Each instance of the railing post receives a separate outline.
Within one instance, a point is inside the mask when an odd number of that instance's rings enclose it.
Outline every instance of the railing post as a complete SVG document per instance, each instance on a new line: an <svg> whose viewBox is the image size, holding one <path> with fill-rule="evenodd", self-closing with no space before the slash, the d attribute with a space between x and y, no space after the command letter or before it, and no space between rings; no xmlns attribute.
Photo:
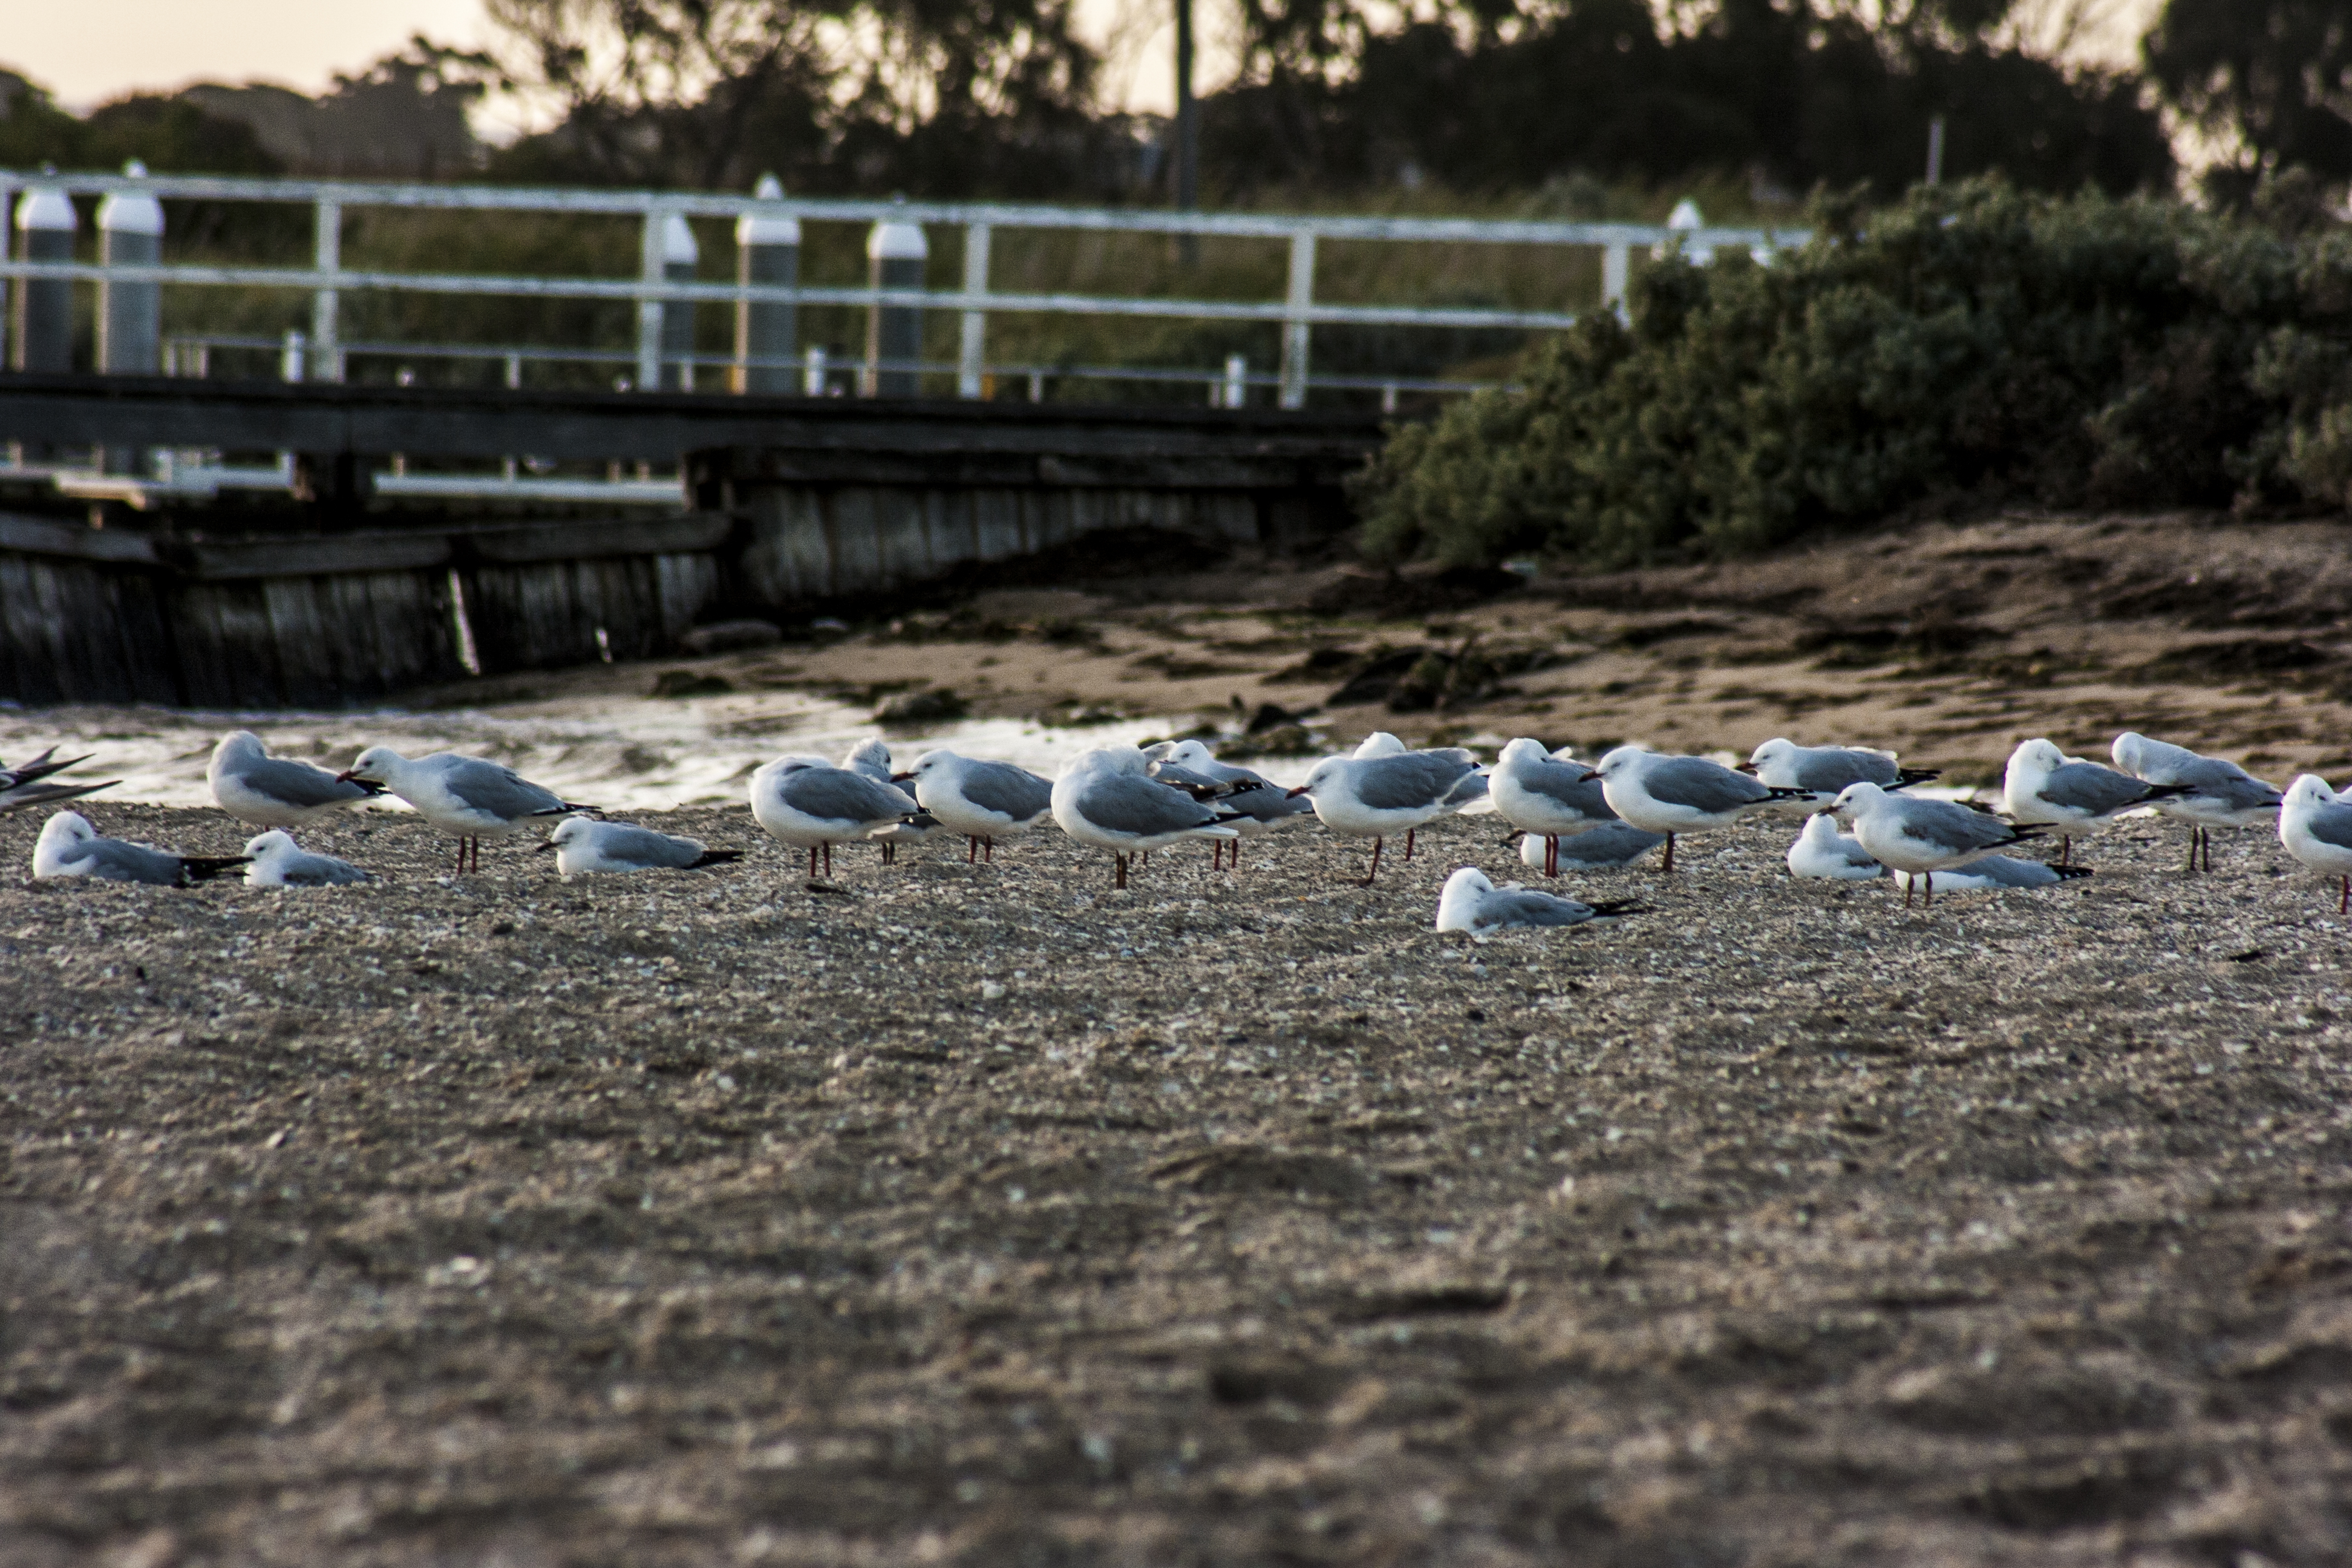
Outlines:
<svg viewBox="0 0 2352 1568"><path fill-rule="evenodd" d="M1284 409L1299 409L1305 405L1307 388L1310 328L1304 312L1311 307L1317 240L1312 231L1295 234L1291 242L1286 317L1283 332L1279 403Z"/></svg>
<svg viewBox="0 0 2352 1568"><path fill-rule="evenodd" d="M733 388L738 393L790 394L796 377L789 362L796 353L796 306L792 303L739 300L736 309ZM796 287L801 237L800 224L795 216L748 213L739 218L736 229L738 286ZM761 176L753 195L758 201L781 201L783 194L780 182L772 174Z"/></svg>
<svg viewBox="0 0 2352 1568"><path fill-rule="evenodd" d="M667 364L659 384L671 390L693 391L696 307L688 300L664 301L661 318L662 353ZM699 250L690 226L683 213L668 214L662 226L664 258L662 276L666 281L689 283L697 280Z"/></svg>
<svg viewBox="0 0 2352 1568"><path fill-rule="evenodd" d="M961 314L957 396L965 399L979 399L983 392L986 316L983 310L967 310ZM988 289L992 228L988 224L975 223L965 226L963 290L969 294L984 294Z"/></svg>
<svg viewBox="0 0 2352 1568"><path fill-rule="evenodd" d="M1628 289L1631 246L1622 240L1608 244L1604 252L1602 270L1601 302L1603 307L1623 314Z"/></svg>
<svg viewBox="0 0 2352 1568"><path fill-rule="evenodd" d="M919 392L919 373L912 368L882 369L887 362L907 368L921 358L923 328L920 307L876 305L868 312L864 393L868 396L911 397ZM874 225L867 241L871 287L877 289L920 289L924 285L929 246L921 226L913 223L885 221Z"/></svg>
<svg viewBox="0 0 2352 1568"><path fill-rule="evenodd" d="M72 369L72 283L68 279L26 278L16 282L12 366L21 371L66 372ZM62 189L34 184L26 187L15 213L14 226L19 235L19 259L35 262L72 262L78 222L72 202Z"/></svg>
<svg viewBox="0 0 2352 1568"><path fill-rule="evenodd" d="M98 309L98 370L110 374L155 374L160 362L160 282L107 280L100 284ZM101 267L152 265L159 263L164 226L162 205L152 195L138 191L110 194L100 204L97 214ZM143 178L146 168L134 160L125 165L125 174Z"/></svg>
<svg viewBox="0 0 2352 1568"><path fill-rule="evenodd" d="M1247 362L1244 356L1236 354L1227 357L1223 388L1223 406L1229 409L1239 409L1246 406L1247 392Z"/></svg>
<svg viewBox="0 0 2352 1568"><path fill-rule="evenodd" d="M339 331L339 290L322 287L313 293L311 337L313 345L312 366L316 381L341 384L345 374ZM314 269L330 274L340 272L341 204L323 199L316 204L314 221Z"/></svg>
<svg viewBox="0 0 2352 1568"><path fill-rule="evenodd" d="M638 328L635 389L641 392L656 392L660 387L664 317L663 300L649 293L638 296ZM648 285L662 282L666 277L665 212L650 206L646 213L641 232L641 279Z"/></svg>
<svg viewBox="0 0 2352 1568"><path fill-rule="evenodd" d="M826 350L822 345L811 345L805 350L803 369L803 394L810 397L822 397L827 394L828 373Z"/></svg>
<svg viewBox="0 0 2352 1568"><path fill-rule="evenodd" d="M281 381L299 384L307 379L307 341L304 333L298 329L287 329L283 337L281 354Z"/></svg>

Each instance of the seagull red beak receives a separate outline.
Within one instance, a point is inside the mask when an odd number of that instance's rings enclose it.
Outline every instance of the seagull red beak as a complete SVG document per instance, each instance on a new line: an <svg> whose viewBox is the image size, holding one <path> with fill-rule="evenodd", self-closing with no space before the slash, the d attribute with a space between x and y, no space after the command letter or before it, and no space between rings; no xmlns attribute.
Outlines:
<svg viewBox="0 0 2352 1568"><path fill-rule="evenodd" d="M336 775L338 782L362 782L358 779L355 770L346 769Z"/></svg>
<svg viewBox="0 0 2352 1568"><path fill-rule="evenodd" d="M1753 762L1736 764L1736 771L1751 775L1755 774L1758 771L1757 766Z"/></svg>
<svg viewBox="0 0 2352 1568"><path fill-rule="evenodd" d="M911 772L899 772L890 775L892 783L905 783L913 781L916 775Z"/></svg>
<svg viewBox="0 0 2352 1568"><path fill-rule="evenodd" d="M1286 790L1285 798L1296 798L1308 794L1308 786L1302 785Z"/></svg>

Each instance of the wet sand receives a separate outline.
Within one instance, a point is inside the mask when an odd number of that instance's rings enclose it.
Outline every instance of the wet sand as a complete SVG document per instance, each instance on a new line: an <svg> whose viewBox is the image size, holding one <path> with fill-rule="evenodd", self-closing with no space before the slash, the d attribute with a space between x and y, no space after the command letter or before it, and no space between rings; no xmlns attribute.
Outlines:
<svg viewBox="0 0 2352 1568"><path fill-rule="evenodd" d="M976 868L935 842L886 869L854 849L820 890L732 808L656 819L754 853L739 868L565 884L518 847L489 848L482 876L447 879L445 845L412 818L361 816L307 838L387 872L380 886L314 893L12 884L1 889L0 1558L13 1564L905 1563L2319 1563L2343 1560L2352 1458L2348 937L2333 898L2261 835L2224 836L2211 879L2182 879L2170 828L2128 823L2090 847L2097 876L2051 893L1949 896L1906 914L1888 887L1791 883L1768 824L1699 841L1673 879L1639 868L1572 885L1651 905L1613 930L1469 943L1425 929L1446 868L1513 867L1494 818L1454 818L1364 890L1361 851L1309 829L1256 843L1240 877L1164 854L1118 896L1105 859L1044 835ZM101 826L199 851L241 839L215 813L91 803ZM0 859L22 866L36 824L0 822Z"/></svg>

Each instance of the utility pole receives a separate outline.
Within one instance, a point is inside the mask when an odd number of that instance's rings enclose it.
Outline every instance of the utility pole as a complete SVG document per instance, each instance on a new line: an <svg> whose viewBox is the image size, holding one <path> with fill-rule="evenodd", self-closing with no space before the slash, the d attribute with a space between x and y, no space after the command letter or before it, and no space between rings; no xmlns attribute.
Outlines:
<svg viewBox="0 0 2352 1568"><path fill-rule="evenodd" d="M1938 112L1929 121L1926 184L1934 187L1941 183L1945 152L1946 133L1946 117Z"/></svg>
<svg viewBox="0 0 2352 1568"><path fill-rule="evenodd" d="M1176 89L1176 205L1181 211L1192 212L1198 207L1198 118L1193 94L1194 42L1192 0L1175 0L1176 13L1175 86ZM1198 237L1189 232L1180 237L1180 257L1187 268L1198 263Z"/></svg>

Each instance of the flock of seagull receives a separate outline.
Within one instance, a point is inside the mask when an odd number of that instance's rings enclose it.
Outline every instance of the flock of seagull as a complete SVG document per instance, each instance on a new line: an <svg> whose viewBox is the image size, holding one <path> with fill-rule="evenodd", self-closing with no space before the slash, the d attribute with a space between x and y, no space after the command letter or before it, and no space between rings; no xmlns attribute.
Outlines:
<svg viewBox="0 0 2352 1568"><path fill-rule="evenodd" d="M2113 766L2066 755L2047 739L2022 742L2008 760L2000 809L1909 793L1938 776L1877 750L1767 741L1739 767L1623 744L1589 764L1528 738L1510 740L1490 767L1463 748L1412 749L1380 731L1349 755L1324 759L1293 789L1218 759L1200 739L1087 750L1050 780L1014 764L929 749L898 771L883 741L866 741L841 761L792 754L761 766L749 780L749 805L761 830L806 857L808 877L830 876L833 847L869 839L888 865L900 847L940 834L964 837L971 861L1051 820L1073 840L1111 853L1115 889L1150 851L1201 838L1240 870L1239 842L1313 817L1332 834L1373 841L1364 887L1376 881L1385 841L1402 834L1409 860L1418 828L1465 807L1490 808L1512 826L1524 863L1545 875L1627 866L1662 846L1661 870L1673 871L1677 840L1774 813L1809 816L1785 858L1792 877L1835 880L1891 879L1931 906L1936 890L2035 889L2090 874L2073 863L2074 841L2147 807L2189 826L2187 872L2210 871L2212 828L2273 826L2294 858L2340 881L2339 915L2352 910L2352 797L2305 773L2283 792L2230 762L2126 731L2112 744ZM301 849L290 831L379 795L394 795L457 842L457 870L478 869L480 844L546 821L553 829L539 846L563 877L705 868L740 859L742 852L612 820L488 759L444 752L415 758L373 745L340 773L268 752L257 736L238 730L218 742L206 772L214 800L235 818L262 829L236 857L187 856L100 836L79 813L61 809L45 822L35 848L34 875L179 886L239 872L252 885L313 888L371 880L359 866ZM1477 933L1511 926L1571 926L1632 912L1632 901L1591 903L1490 879L1465 866L1443 885L1434 929ZM105 789L54 777L88 758L55 761L53 749L26 765L0 769L0 815ZM2000 851L2055 834L2061 848L2054 862L2015 858Z"/></svg>

